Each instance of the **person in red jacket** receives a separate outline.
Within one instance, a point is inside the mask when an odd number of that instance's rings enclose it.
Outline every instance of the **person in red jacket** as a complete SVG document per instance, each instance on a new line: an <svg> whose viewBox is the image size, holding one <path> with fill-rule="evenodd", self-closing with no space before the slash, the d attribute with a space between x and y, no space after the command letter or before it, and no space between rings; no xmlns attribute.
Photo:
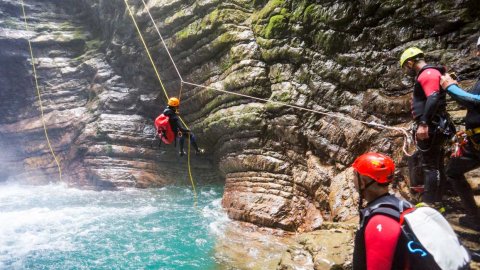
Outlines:
<svg viewBox="0 0 480 270"><path fill-rule="evenodd" d="M401 206L399 211L413 207L410 203L399 199L389 193L388 187L393 179L395 169L395 165L392 159L385 155L377 153L367 153L358 157L355 161L352 166L354 170L354 183L360 198L359 204L360 214L360 226L356 234L353 259L353 269L383 270L396 269L407 269L406 254L404 249L397 248L401 243L401 227L399 221L389 216L380 213L376 214L374 210L386 205L396 205ZM363 207L363 200L367 201L366 207Z"/></svg>

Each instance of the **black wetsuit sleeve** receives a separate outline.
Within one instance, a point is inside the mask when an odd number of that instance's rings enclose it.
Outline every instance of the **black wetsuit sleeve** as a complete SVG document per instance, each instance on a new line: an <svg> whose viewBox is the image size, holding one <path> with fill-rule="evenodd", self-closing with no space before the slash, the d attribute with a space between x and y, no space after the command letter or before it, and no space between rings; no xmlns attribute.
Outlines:
<svg viewBox="0 0 480 270"><path fill-rule="evenodd" d="M174 123L178 128L181 132L188 132L188 129L185 128L183 124L180 120L180 118L176 115L174 115L171 117Z"/></svg>
<svg viewBox="0 0 480 270"><path fill-rule="evenodd" d="M435 114L439 105L440 95L438 92L436 92L428 96L427 100L425 104L425 109L423 114L420 118L420 122L422 122L429 123L432 118Z"/></svg>

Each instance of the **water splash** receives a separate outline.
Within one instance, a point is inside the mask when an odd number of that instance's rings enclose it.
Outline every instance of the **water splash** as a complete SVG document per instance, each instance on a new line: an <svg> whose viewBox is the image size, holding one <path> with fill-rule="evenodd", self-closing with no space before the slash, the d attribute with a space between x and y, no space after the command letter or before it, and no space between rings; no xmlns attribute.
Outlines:
<svg viewBox="0 0 480 270"><path fill-rule="evenodd" d="M220 233L220 228L229 220L221 210L220 199L223 191L220 186L202 187L199 191L199 205L197 210L193 206L193 198L189 187L169 187L149 190L127 189L120 191L88 191L73 189L60 185L38 186L0 185L0 269L51 269L90 269L97 268L132 269L213 269L216 264L213 249L216 235Z"/></svg>

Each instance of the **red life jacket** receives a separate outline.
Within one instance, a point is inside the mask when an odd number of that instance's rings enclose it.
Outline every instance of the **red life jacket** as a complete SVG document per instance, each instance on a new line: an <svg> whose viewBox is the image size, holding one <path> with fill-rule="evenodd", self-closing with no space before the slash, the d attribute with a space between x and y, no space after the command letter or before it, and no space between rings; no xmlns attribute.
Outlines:
<svg viewBox="0 0 480 270"><path fill-rule="evenodd" d="M156 119L154 123L155 127L156 127L157 133L161 140L166 144L170 144L174 141L175 137L175 135L173 131L169 122L169 117L164 115L165 114L160 114Z"/></svg>

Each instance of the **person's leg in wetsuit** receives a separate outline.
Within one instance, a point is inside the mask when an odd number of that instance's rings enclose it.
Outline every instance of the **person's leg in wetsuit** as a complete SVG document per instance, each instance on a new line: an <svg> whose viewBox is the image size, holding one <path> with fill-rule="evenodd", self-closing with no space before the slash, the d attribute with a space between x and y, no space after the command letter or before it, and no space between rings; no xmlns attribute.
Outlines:
<svg viewBox="0 0 480 270"><path fill-rule="evenodd" d="M180 154L181 156L185 155L184 149L185 139L188 135L190 138L190 144L192 145L196 152L198 154L203 152L198 146L196 142L196 138L194 134L191 131L190 133L186 133L181 137L180 138Z"/></svg>
<svg viewBox="0 0 480 270"><path fill-rule="evenodd" d="M463 219L467 225L477 225L468 227L475 227L476 230L480 230L480 210L475 201L473 191L470 185L464 175L465 173L480 167L480 151L475 150L473 146L470 143L465 146L462 156L456 157L452 157L448 163L446 172L448 180L452 185L455 191L460 198L467 213L467 217Z"/></svg>
<svg viewBox="0 0 480 270"><path fill-rule="evenodd" d="M430 133L428 139L416 141L420 150L419 151L422 169L424 177L424 193L422 197L422 202L430 203L441 202L443 194L442 190L443 190L444 183L442 183L446 178L443 171L444 167L443 165L444 151L443 147L445 138L440 134Z"/></svg>

